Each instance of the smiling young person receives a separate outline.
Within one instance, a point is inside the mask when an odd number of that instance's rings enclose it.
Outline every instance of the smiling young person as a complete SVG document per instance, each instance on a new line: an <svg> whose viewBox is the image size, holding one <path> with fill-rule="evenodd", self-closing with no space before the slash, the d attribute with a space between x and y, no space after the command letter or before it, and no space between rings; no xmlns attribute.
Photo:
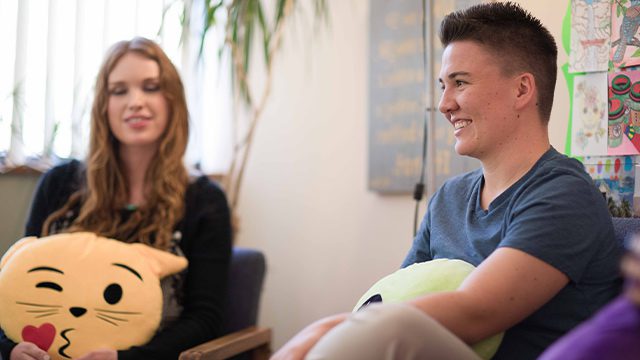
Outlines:
<svg viewBox="0 0 640 360"><path fill-rule="evenodd" d="M580 163L561 154L550 146L547 127L551 111L557 70L556 65L557 49L554 39L540 21L516 4L497 2L477 5L448 15L442 22L440 36L444 49L440 76L442 94L439 109L450 123L456 140L455 149L459 154L480 159L483 168L448 180L430 200L427 213L402 266L439 258L461 259L478 266L458 290L423 296L402 304L372 305L353 315L341 314L320 320L304 329L275 354L274 359L377 359L478 359L468 346L505 330L505 336L494 359L534 359L553 341L585 319L619 292L618 264L620 253L614 240L612 223L605 202Z"/></svg>
<svg viewBox="0 0 640 360"><path fill-rule="evenodd" d="M187 271L163 280L164 305L160 329L148 344L123 351L99 350L82 356L79 360L118 359L177 359L181 351L220 335L222 331L222 315L231 250L231 233L229 209L223 191L204 176L190 177L183 163L188 137L188 114L183 85L176 69L161 48L149 39L135 38L116 43L107 53L97 78L91 117L90 149L85 162L72 161L54 168L43 176L35 193L26 228L26 236L42 236L61 232L88 231L127 242L139 242L186 257L189 263ZM3 336L0 342L0 350L3 358L14 360L29 359L44 359L46 354L33 344L26 342L15 344Z"/></svg>

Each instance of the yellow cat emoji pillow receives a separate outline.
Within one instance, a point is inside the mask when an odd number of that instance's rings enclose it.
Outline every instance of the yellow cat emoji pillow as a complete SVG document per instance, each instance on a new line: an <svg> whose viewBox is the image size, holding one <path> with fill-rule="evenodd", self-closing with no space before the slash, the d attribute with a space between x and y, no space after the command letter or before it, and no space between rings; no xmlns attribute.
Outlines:
<svg viewBox="0 0 640 360"><path fill-rule="evenodd" d="M56 235L41 238L29 237L16 242L5 254L0 261L0 326L9 338L16 342L30 341L50 354L52 359L65 359L76 358L93 350L106 348L119 350L146 343L157 330L161 318L163 298L160 283L161 278L181 271L187 267L187 259L141 244L130 244L97 236L93 233L82 232Z"/></svg>

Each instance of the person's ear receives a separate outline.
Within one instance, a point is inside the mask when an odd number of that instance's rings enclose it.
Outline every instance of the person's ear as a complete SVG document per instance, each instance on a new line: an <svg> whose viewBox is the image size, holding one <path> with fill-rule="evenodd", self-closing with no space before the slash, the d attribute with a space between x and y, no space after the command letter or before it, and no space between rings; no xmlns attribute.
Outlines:
<svg viewBox="0 0 640 360"><path fill-rule="evenodd" d="M534 104L537 100L536 91L536 85L534 76L530 73L522 73L515 79L516 83L516 89L515 106L517 110L522 109L533 102Z"/></svg>

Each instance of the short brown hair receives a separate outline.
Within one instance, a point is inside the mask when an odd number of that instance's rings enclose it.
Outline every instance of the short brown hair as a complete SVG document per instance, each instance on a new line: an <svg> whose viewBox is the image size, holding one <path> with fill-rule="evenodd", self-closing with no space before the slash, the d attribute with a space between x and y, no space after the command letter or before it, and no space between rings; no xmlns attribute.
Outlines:
<svg viewBox="0 0 640 360"><path fill-rule="evenodd" d="M553 37L540 21L518 5L511 2L497 2L480 4L448 14L442 21L439 35L443 48L456 41L473 41L489 49L501 63L503 70L509 75L519 72L529 72L534 76L538 90L538 96L537 103L540 115L545 124L549 121L553 101L557 71L557 47Z"/></svg>

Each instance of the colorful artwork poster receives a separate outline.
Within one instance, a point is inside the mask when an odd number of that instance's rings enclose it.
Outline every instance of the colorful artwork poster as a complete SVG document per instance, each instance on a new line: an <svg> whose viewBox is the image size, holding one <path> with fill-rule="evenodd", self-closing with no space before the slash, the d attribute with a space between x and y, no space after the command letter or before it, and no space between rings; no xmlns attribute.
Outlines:
<svg viewBox="0 0 640 360"><path fill-rule="evenodd" d="M571 154L575 156L596 155L602 156L607 155L608 132L607 127L608 102L606 82L607 83L607 72L591 73L581 76L576 76L574 80L574 100L572 110L572 143Z"/></svg>
<svg viewBox="0 0 640 360"><path fill-rule="evenodd" d="M640 71L625 71L608 73L608 155L633 155L640 154Z"/></svg>
<svg viewBox="0 0 640 360"><path fill-rule="evenodd" d="M625 217L640 216L640 193L637 189L638 169L636 156L616 156L614 157L584 157L584 164L585 168L607 200L611 214L618 217Z"/></svg>
<svg viewBox="0 0 640 360"><path fill-rule="evenodd" d="M608 70L609 52L609 44L611 33L611 9L610 0L571 0L571 47L569 59L569 72L595 72Z"/></svg>
<svg viewBox="0 0 640 360"><path fill-rule="evenodd" d="M611 22L611 34L610 55L613 66L619 68L640 64L640 36L637 34L640 26L640 0L632 0L628 1L612 1Z"/></svg>

